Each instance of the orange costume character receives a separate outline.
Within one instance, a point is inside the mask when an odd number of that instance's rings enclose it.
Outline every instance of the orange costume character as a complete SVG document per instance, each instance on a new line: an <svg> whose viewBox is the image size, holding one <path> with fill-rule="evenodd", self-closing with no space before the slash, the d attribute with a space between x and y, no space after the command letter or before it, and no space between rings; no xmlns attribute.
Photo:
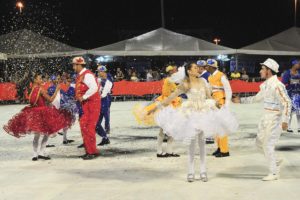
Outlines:
<svg viewBox="0 0 300 200"><path fill-rule="evenodd" d="M212 59L208 59L207 61L207 65L208 65L210 69L211 75L208 79L211 86L212 92L212 96L219 106L219 107L228 106L230 105L231 100L232 96L232 92L229 81L228 80L224 74L218 70L218 65L217 61ZM216 139L218 147L217 151L212 154L218 157L224 157L229 156L228 136L223 136L225 137L217 137Z"/></svg>
<svg viewBox="0 0 300 200"><path fill-rule="evenodd" d="M75 57L73 60L73 68L77 70L78 76L76 80L75 93L77 100L81 102L81 105L83 113L80 119L80 126L86 153L82 158L86 160L95 158L99 153L96 147L96 125L98 120L101 107L100 108L101 99L99 93L99 86L96 79L95 75L90 71L83 67L86 63L82 57ZM75 68L80 64L79 68Z"/></svg>

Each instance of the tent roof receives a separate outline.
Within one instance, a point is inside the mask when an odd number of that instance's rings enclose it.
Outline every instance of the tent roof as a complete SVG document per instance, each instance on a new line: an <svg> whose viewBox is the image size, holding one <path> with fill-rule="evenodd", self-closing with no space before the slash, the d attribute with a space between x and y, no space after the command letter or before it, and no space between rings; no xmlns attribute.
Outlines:
<svg viewBox="0 0 300 200"><path fill-rule="evenodd" d="M43 36L39 34L26 29L13 32L0 36L0 51L7 54L9 58L19 58L42 57L47 57L66 56L70 56L85 53L82 49L76 48L62 43L50 38Z"/></svg>
<svg viewBox="0 0 300 200"><path fill-rule="evenodd" d="M193 37L173 32L163 28L160 28L141 35L127 40L122 41L109 45L87 51L92 54L99 55L104 55L127 56L161 56L168 55L172 56L199 55L209 55L228 54L232 54L236 51L230 48L218 45Z"/></svg>
<svg viewBox="0 0 300 200"><path fill-rule="evenodd" d="M0 60L6 60L7 59L7 55L3 53L0 53Z"/></svg>
<svg viewBox="0 0 300 200"><path fill-rule="evenodd" d="M242 48L238 50L237 49L237 53L253 54L260 55L300 55L300 28L294 27L280 33L258 42L248 46Z"/></svg>

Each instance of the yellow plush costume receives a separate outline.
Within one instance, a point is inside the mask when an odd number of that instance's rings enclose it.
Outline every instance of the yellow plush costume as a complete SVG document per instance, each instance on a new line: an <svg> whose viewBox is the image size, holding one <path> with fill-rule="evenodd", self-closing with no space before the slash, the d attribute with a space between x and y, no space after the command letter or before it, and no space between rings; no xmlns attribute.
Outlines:
<svg viewBox="0 0 300 200"><path fill-rule="evenodd" d="M134 115L136 120L140 125L144 125L151 126L155 125L154 119L154 115L155 113L148 115L147 114L148 111L151 110L156 107L156 103L154 102L146 106L144 106L140 104L135 105L133 112ZM162 95L155 99L155 101L160 101L160 102L167 98L170 95L177 89L177 85L175 83L171 82L169 78L165 78L167 79L164 79L162 89ZM173 107L177 107L181 105L182 101L183 100L179 97L176 97L171 103L171 104Z"/></svg>
<svg viewBox="0 0 300 200"><path fill-rule="evenodd" d="M221 81L222 76L226 76L222 73L223 72L217 71L217 73L213 75L211 75L208 79L211 86L213 90L212 95L213 99L217 102L220 107L222 107L225 103L225 93L223 85ZM217 136L216 140L218 147L222 153L226 153L229 152L228 141L228 136L225 136L221 138Z"/></svg>

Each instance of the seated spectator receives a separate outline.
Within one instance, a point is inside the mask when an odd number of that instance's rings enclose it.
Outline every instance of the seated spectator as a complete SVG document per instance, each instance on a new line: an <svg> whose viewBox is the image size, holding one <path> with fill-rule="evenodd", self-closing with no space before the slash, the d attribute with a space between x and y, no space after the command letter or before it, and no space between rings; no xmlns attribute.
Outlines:
<svg viewBox="0 0 300 200"><path fill-rule="evenodd" d="M149 82L153 81L153 76L151 68L150 70L147 70L146 79L147 82Z"/></svg>
<svg viewBox="0 0 300 200"><path fill-rule="evenodd" d="M153 80L157 81L160 80L161 80L161 76L159 72L157 71L153 71L152 75L153 73Z"/></svg>
<svg viewBox="0 0 300 200"><path fill-rule="evenodd" d="M235 69L235 71L231 73L230 78L233 80L237 80L241 78L241 74L239 73L237 69Z"/></svg>
<svg viewBox="0 0 300 200"><path fill-rule="evenodd" d="M128 68L126 72L126 80L130 81L131 79L132 73L132 69L130 68Z"/></svg>
<svg viewBox="0 0 300 200"><path fill-rule="evenodd" d="M125 78L124 74L121 70L120 68L117 68L116 76L115 77L115 81L121 81Z"/></svg>
<svg viewBox="0 0 300 200"><path fill-rule="evenodd" d="M138 82L139 80L136 74L136 72L132 72L131 79L130 80L134 82Z"/></svg>
<svg viewBox="0 0 300 200"><path fill-rule="evenodd" d="M249 80L249 75L248 77L247 73L245 69L242 73L241 80L246 81L248 82Z"/></svg>

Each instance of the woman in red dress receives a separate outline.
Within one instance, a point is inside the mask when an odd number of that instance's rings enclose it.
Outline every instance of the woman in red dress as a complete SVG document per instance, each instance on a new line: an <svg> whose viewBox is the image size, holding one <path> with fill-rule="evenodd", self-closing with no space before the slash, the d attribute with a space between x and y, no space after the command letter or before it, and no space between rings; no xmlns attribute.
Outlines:
<svg viewBox="0 0 300 200"><path fill-rule="evenodd" d="M34 135L33 145L34 155L32 159L33 161L37 161L39 159L48 160L51 158L45 155L44 152L49 136L57 133L61 129L66 128L71 126L72 121L72 117L70 113L66 111L62 110L58 110L52 106L47 106L46 101L51 102L56 98L57 92L61 89L57 86L55 93L51 98L47 93L47 91L42 88L42 83L43 83L41 75L37 74L34 77L34 81L32 89L29 98L30 105L25 107L21 112L17 114L3 127L6 132L11 135L19 138L28 134L33 133ZM39 141L42 134L42 140L39 148Z"/></svg>

